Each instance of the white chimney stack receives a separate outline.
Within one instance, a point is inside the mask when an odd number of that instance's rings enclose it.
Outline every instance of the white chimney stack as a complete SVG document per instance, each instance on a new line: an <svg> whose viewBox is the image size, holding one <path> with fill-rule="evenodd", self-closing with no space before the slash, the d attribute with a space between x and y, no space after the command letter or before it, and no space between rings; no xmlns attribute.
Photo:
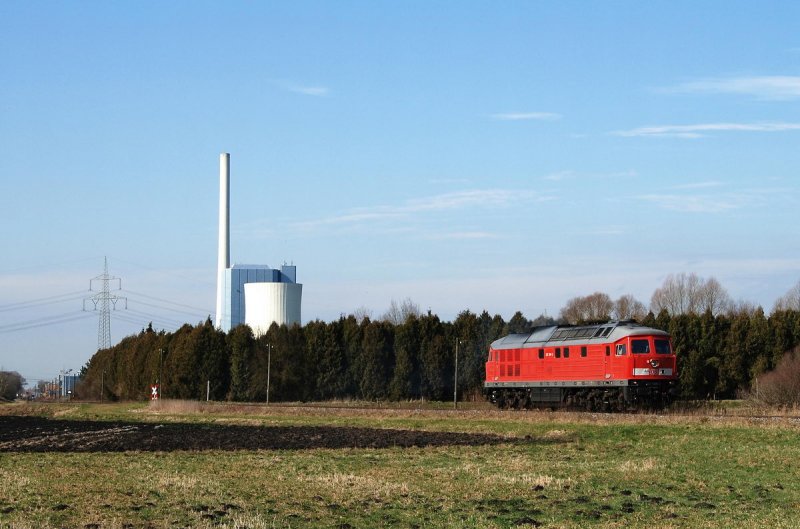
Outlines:
<svg viewBox="0 0 800 529"><path fill-rule="evenodd" d="M230 266L230 246L229 235L230 215L229 210L230 200L229 193L230 171L230 157L229 153L221 153L220 159L219 229L218 252L218 275L217 294L215 326L221 329L224 312L224 304L225 272Z"/></svg>

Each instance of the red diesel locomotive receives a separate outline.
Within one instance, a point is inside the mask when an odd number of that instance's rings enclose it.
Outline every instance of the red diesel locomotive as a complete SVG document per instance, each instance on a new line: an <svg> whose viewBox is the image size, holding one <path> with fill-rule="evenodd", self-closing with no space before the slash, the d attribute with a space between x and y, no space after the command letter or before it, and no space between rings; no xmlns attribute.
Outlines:
<svg viewBox="0 0 800 529"><path fill-rule="evenodd" d="M667 332L639 325L633 321L614 321L603 324L583 326L555 326L537 327L530 333L508 335L491 343L486 369L485 391L489 400L501 408L560 407L575 407L593 411L619 411L638 408L662 407L668 404L675 392L677 384L676 358Z"/></svg>

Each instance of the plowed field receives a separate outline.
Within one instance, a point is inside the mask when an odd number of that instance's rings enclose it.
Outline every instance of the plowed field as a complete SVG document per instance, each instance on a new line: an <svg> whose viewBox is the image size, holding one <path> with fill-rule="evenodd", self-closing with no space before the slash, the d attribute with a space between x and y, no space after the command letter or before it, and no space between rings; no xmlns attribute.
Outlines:
<svg viewBox="0 0 800 529"><path fill-rule="evenodd" d="M140 451L155 452L224 450L293 450L319 448L368 448L458 446L474 446L514 442L510 439L498 435L354 427L316 426L258 426L170 423L163 424L50 419L38 417L4 416L0 418L0 452L113 452Z"/></svg>

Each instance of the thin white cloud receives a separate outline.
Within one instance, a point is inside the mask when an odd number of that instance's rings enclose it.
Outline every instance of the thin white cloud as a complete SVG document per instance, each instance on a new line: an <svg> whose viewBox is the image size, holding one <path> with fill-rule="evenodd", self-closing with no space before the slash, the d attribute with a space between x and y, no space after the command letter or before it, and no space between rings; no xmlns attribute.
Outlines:
<svg viewBox="0 0 800 529"><path fill-rule="evenodd" d="M586 229L583 233L591 235L609 236L613 236L622 235L628 232L625 227L617 225L612 225L610 226L603 226L592 228Z"/></svg>
<svg viewBox="0 0 800 529"><path fill-rule="evenodd" d="M328 87L316 85L308 85L297 83L293 81L280 79L271 81L276 86L282 89L293 93L316 97L324 97L329 95L330 91Z"/></svg>
<svg viewBox="0 0 800 529"><path fill-rule="evenodd" d="M746 208L762 207L772 201L776 195L783 193L781 189L753 188L724 193L717 192L711 193L682 193L646 194L635 197L636 199L650 202L664 210L688 213L721 213ZM709 183L711 187L715 187L716 183Z"/></svg>
<svg viewBox="0 0 800 529"><path fill-rule="evenodd" d="M545 180L557 182L570 178L574 177L574 172L567 170L548 174L541 178Z"/></svg>
<svg viewBox="0 0 800 529"><path fill-rule="evenodd" d="M485 189L483 190L468 190L409 200L406 204L398 207L399 211L410 213L424 211L448 210L474 206L502 206L516 201L534 198L534 194L529 191L518 191L499 189Z"/></svg>
<svg viewBox="0 0 800 529"><path fill-rule="evenodd" d="M551 121L557 120L562 117L560 114L548 112L514 112L510 113L497 113L489 115L491 119L501 121L519 121L528 120Z"/></svg>
<svg viewBox="0 0 800 529"><path fill-rule="evenodd" d="M637 197L638 199L652 202L656 205L663 209L673 211L689 213L718 213L736 209L743 206L722 197L706 195L688 195L666 194L650 194Z"/></svg>
<svg viewBox="0 0 800 529"><path fill-rule="evenodd" d="M775 132L800 130L800 123L772 122L764 122L762 123L712 123L685 125L662 125L648 126L627 130L613 132L610 134L626 137L672 137L693 139L702 137L711 132Z"/></svg>
<svg viewBox="0 0 800 529"><path fill-rule="evenodd" d="M429 236L428 238L435 240L471 240L494 239L500 238L501 237L497 234L485 231L466 231L462 232L456 232L442 233Z"/></svg>
<svg viewBox="0 0 800 529"><path fill-rule="evenodd" d="M330 217L297 223L294 227L306 230L328 225L350 225L369 224L385 220L393 220L407 218L414 215L469 208L488 207L501 207L520 202L533 201L541 202L552 200L552 196L525 190L521 191L500 189L483 189L481 190L468 190L412 199L398 205L382 205L369 208L359 208Z"/></svg>
<svg viewBox="0 0 800 529"><path fill-rule="evenodd" d="M638 171L631 169L630 170L611 172L595 172L577 173L571 170L565 170L547 174L541 178L548 181L557 182L577 178L581 178L599 180L625 178L634 178L638 176Z"/></svg>
<svg viewBox="0 0 800 529"><path fill-rule="evenodd" d="M753 96L763 100L790 100L800 98L800 76L745 76L743 77L709 78L683 83L676 86L664 89L666 92L681 93L737 94Z"/></svg>
<svg viewBox="0 0 800 529"><path fill-rule="evenodd" d="M323 97L329 95L329 90L327 87L317 86L291 86L287 88L292 92L300 94L319 97Z"/></svg>
<svg viewBox="0 0 800 529"><path fill-rule="evenodd" d="M470 180L466 178L436 178L429 180L429 183L439 185L444 184L453 185L457 184L460 185L465 184L469 184Z"/></svg>
<svg viewBox="0 0 800 529"><path fill-rule="evenodd" d="M672 187L672 189L680 190L685 189L699 189L719 187L723 185L721 182L715 181L708 181L704 182L700 182L678 185Z"/></svg>

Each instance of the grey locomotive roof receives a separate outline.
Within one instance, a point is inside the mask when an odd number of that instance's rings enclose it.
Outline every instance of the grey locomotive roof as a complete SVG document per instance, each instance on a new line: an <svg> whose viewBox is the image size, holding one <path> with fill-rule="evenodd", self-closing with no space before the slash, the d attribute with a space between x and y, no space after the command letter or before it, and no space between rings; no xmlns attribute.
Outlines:
<svg viewBox="0 0 800 529"><path fill-rule="evenodd" d="M562 345L567 346L576 342L585 343L615 341L627 336L644 335L670 336L666 332L641 325L629 320L623 321L613 321L603 324L584 326L555 326L535 327L531 333L515 334L510 334L495 341L490 345L494 350L527 348Z"/></svg>

